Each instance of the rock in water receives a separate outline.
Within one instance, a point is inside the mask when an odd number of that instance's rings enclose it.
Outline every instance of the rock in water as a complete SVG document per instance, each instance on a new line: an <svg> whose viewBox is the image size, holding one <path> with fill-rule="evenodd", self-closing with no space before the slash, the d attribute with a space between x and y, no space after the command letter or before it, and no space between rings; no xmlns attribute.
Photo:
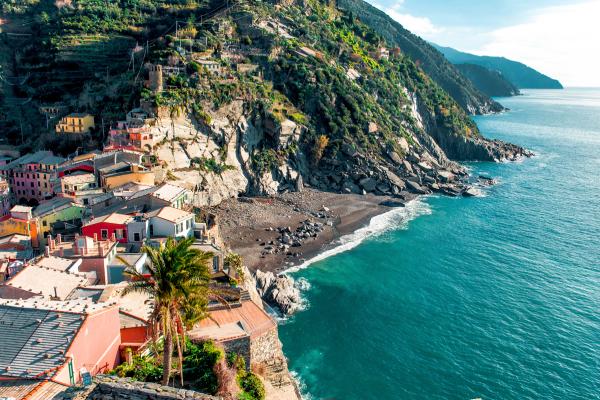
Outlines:
<svg viewBox="0 0 600 400"><path fill-rule="evenodd" d="M291 277L284 275L276 276L271 272L263 272L258 269L254 275L256 282L257 290L262 299L270 305L276 307L285 315L290 315L301 308L301 298L300 291Z"/></svg>

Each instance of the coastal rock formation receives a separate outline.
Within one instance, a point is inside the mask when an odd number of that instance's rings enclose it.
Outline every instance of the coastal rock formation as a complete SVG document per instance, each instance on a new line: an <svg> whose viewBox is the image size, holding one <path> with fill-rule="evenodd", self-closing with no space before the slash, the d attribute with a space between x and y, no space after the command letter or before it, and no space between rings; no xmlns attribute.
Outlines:
<svg viewBox="0 0 600 400"><path fill-rule="evenodd" d="M270 272L264 272L257 270L254 275L256 282L256 286L258 293L268 304L273 306L280 310L285 315L290 315L299 310L302 305L302 301L300 291L291 277L284 275L277 276Z"/></svg>

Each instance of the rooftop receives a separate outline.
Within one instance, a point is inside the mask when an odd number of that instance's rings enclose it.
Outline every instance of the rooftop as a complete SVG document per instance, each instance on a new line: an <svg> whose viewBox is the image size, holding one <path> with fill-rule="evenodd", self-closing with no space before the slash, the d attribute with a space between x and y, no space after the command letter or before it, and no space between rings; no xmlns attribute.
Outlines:
<svg viewBox="0 0 600 400"><path fill-rule="evenodd" d="M217 340L239 336L243 334L253 337L259 336L276 327L276 323L264 310L251 300L246 300L238 307L227 308L210 312L210 317L201 321L188 333L190 337L197 338L209 338Z"/></svg>
<svg viewBox="0 0 600 400"><path fill-rule="evenodd" d="M148 217L151 218L155 217L163 219L168 221L176 223L191 217L194 217L194 214L189 212L168 206L156 210L148 213Z"/></svg>
<svg viewBox="0 0 600 400"><path fill-rule="evenodd" d="M48 309L39 308L30 300L20 303L0 300L0 349L0 375L24 378L32 378L45 375L51 370L66 363L66 352L85 319L81 314L55 311Z"/></svg>
<svg viewBox="0 0 600 400"><path fill-rule="evenodd" d="M33 264L39 267L43 267L52 269L63 272L68 272L72 269L74 269L81 264L81 259L70 259L53 256L44 256L36 260Z"/></svg>
<svg viewBox="0 0 600 400"><path fill-rule="evenodd" d="M51 298L56 294L59 299L64 300L79 286L85 286L90 283L87 276L83 274L70 273L56 269L37 265L30 265L18 273L3 285L19 289L47 298ZM10 298L14 298L13 292L9 289L5 291L0 285L0 297L6 296Z"/></svg>
<svg viewBox="0 0 600 400"><path fill-rule="evenodd" d="M67 258L92 258L107 257L117 245L117 243L110 240L95 240L89 237L76 235L75 241L63 242L65 241L58 242L58 236L56 239L52 238L49 239L50 254L56 256Z"/></svg>
<svg viewBox="0 0 600 400"><path fill-rule="evenodd" d="M27 213L32 211L33 209L32 207L20 205L15 205L9 210L12 212Z"/></svg>
<svg viewBox="0 0 600 400"><path fill-rule="evenodd" d="M79 118L82 118L92 116L92 115L88 113L84 113L74 112L75 113L71 113L65 117Z"/></svg>
<svg viewBox="0 0 600 400"><path fill-rule="evenodd" d="M92 220L84 225L87 226L95 225L100 223L115 224L119 225L126 224L134 219L132 216L118 213L113 213L106 215L92 219Z"/></svg>
<svg viewBox="0 0 600 400"><path fill-rule="evenodd" d="M62 182L66 184L75 184L84 183L95 182L96 178L94 174L90 173L79 173L81 174L66 175L61 178Z"/></svg>
<svg viewBox="0 0 600 400"><path fill-rule="evenodd" d="M44 202L37 206L33 211L33 215L37 217L41 217L58 212L59 211L73 206L78 207L83 207L73 203L72 199L61 197L55 197L50 200Z"/></svg>
<svg viewBox="0 0 600 400"><path fill-rule="evenodd" d="M99 304L118 305L121 315L121 327L127 327L140 326L150 319L154 306L153 299L148 294L136 292L131 292L124 296L122 295L123 291L127 286L127 282L117 284L92 286L78 289L70 298L76 299L90 299Z"/></svg>
<svg viewBox="0 0 600 400"><path fill-rule="evenodd" d="M179 186L174 185L166 183L157 188L152 195L157 198L170 202L174 200L182 194L186 192L186 189Z"/></svg>
<svg viewBox="0 0 600 400"><path fill-rule="evenodd" d="M55 382L46 380L28 379L11 379L13 380L0 381L0 399L29 400L45 400L52 399L57 395L67 389L67 387Z"/></svg>

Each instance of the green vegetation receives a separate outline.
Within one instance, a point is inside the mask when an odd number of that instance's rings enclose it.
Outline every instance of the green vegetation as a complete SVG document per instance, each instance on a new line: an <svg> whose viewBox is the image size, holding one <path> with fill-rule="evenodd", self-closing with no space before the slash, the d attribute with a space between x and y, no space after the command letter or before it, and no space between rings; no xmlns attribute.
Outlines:
<svg viewBox="0 0 600 400"><path fill-rule="evenodd" d="M235 168L224 163L220 163L213 158L200 157L196 157L191 160L192 165L197 165L200 170L206 172L211 172L220 175L224 172Z"/></svg>
<svg viewBox="0 0 600 400"><path fill-rule="evenodd" d="M163 367L157 363L155 358L148 356L134 355L131 363L124 363L118 366L112 371L109 373L122 377L130 377L138 381L151 382L158 382L161 380L163 373Z"/></svg>
<svg viewBox="0 0 600 400"><path fill-rule="evenodd" d="M212 254L199 251L190 247L194 240L193 238L176 241L172 238L168 238L167 242L158 249L145 247L143 251L147 254L150 261L149 267L149 276L138 273L132 268L128 268L127 272L132 279L124 291L123 295L133 292L148 293L154 300L154 310L150 324L162 334L164 339L162 364L163 370L162 384L168 384L171 375L173 350L176 345L179 362L179 375L183 386L183 363L184 339L180 332L184 327L188 327L207 316L206 309L211 293L208 285L210 278L208 264L212 259Z"/></svg>

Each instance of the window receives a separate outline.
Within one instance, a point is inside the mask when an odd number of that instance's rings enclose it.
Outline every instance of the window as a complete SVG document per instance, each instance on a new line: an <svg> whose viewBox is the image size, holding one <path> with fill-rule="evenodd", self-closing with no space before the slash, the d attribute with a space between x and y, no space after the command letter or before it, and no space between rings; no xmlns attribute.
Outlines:
<svg viewBox="0 0 600 400"><path fill-rule="evenodd" d="M121 229L117 229L116 228L115 233L117 239L122 239L123 237L123 230Z"/></svg>
<svg viewBox="0 0 600 400"><path fill-rule="evenodd" d="M89 199L88 198L84 198L83 200L83 204L86 205L90 204L89 203Z"/></svg>
<svg viewBox="0 0 600 400"><path fill-rule="evenodd" d="M191 220L188 219L186 222L186 229L189 229L190 228Z"/></svg>
<svg viewBox="0 0 600 400"><path fill-rule="evenodd" d="M141 233L137 232L135 233L134 234L134 242L139 242L140 240L140 234Z"/></svg>
<svg viewBox="0 0 600 400"><path fill-rule="evenodd" d="M108 239L108 230L106 229L101 229L101 239L105 239L104 240Z"/></svg>
<svg viewBox="0 0 600 400"><path fill-rule="evenodd" d="M43 220L42 224L45 228L47 225L47 221L45 220Z"/></svg>
<svg viewBox="0 0 600 400"><path fill-rule="evenodd" d="M30 182L30 186L33 187L34 187L34 182Z"/></svg>
<svg viewBox="0 0 600 400"><path fill-rule="evenodd" d="M153 236L154 234L154 228L152 224L150 224L149 229L150 235Z"/></svg>
<svg viewBox="0 0 600 400"><path fill-rule="evenodd" d="M213 258L213 272L218 272L219 270L219 258L220 257L216 256L214 257Z"/></svg>

